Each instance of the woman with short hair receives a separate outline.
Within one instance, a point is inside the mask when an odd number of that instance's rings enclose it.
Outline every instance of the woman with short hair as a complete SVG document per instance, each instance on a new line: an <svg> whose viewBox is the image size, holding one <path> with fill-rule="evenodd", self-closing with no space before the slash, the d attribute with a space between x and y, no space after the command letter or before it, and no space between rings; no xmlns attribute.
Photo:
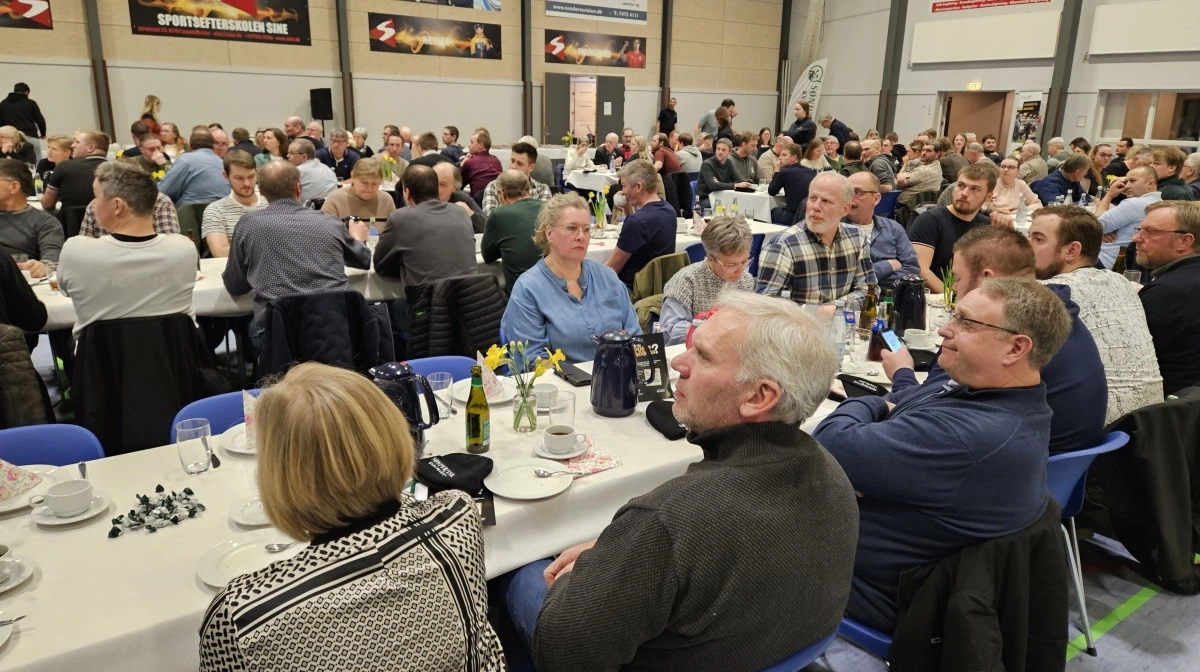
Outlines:
<svg viewBox="0 0 1200 672"><path fill-rule="evenodd" d="M354 146L362 158L368 158L372 157L374 152L369 146L367 141L368 133L366 127L357 127L352 130Z"/></svg>
<svg viewBox="0 0 1200 672"><path fill-rule="evenodd" d="M46 139L47 149L46 156L39 161L35 169L37 175L42 179L43 183L47 183L56 166L70 159L71 153L72 138L65 135L52 135Z"/></svg>
<svg viewBox="0 0 1200 672"><path fill-rule="evenodd" d="M700 235L706 258L690 265L676 273L664 286L664 299L659 321L660 329L665 335L667 345L684 343L693 320L697 315L710 310L715 305L722 290L726 288L754 292L755 282L748 270L751 260L752 232L744 217L724 215L713 218Z"/></svg>
<svg viewBox="0 0 1200 672"><path fill-rule="evenodd" d="M383 181L382 168L379 160L372 158L358 160L351 170L350 183L334 191L326 198L322 211L341 219L352 217L369 222L378 221L378 228L382 229L388 217L395 209L395 203L391 195L380 190Z"/></svg>
<svg viewBox="0 0 1200 672"><path fill-rule="evenodd" d="M999 177L991 197L990 216L993 224L999 224L1012 227L1020 204L1020 197L1024 194L1026 201L1026 210L1032 219L1033 210L1042 207L1041 201L1024 180L1019 179L1021 161L1018 157L1010 155L1004 158L999 165Z"/></svg>
<svg viewBox="0 0 1200 672"><path fill-rule="evenodd" d="M462 491L446 490L419 502L406 492L414 467L414 449L408 423L401 412L373 383L353 371L306 362L293 367L279 383L266 389L258 399L255 417L258 481L263 506L272 524L284 534L310 544L298 554L232 580L211 602L201 625L200 671L347 670L378 672L397 670L494 672L505 668L499 640L487 620L487 592L480 516L471 498Z"/></svg>
<svg viewBox="0 0 1200 672"><path fill-rule="evenodd" d="M592 230L590 210L586 201L575 192L555 195L542 209L538 217L533 241L542 249L543 258L518 278L503 316L501 330L508 340L529 341L529 351L560 348L570 362L592 361L596 347L591 337L622 328L632 334L642 333L626 287L610 267L586 259Z"/></svg>

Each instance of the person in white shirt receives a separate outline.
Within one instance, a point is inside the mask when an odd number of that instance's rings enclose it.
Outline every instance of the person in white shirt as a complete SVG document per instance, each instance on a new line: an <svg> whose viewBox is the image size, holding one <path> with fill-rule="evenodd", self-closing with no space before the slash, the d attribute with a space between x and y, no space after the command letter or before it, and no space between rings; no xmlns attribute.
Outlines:
<svg viewBox="0 0 1200 672"><path fill-rule="evenodd" d="M249 153L239 150L235 150L228 153L223 159L224 175L231 186L231 192L221 199L207 206L203 214L201 234L213 257L227 257L229 253L229 245L238 221L244 214L266 208L267 202L257 191L257 169L255 159Z"/></svg>
<svg viewBox="0 0 1200 672"><path fill-rule="evenodd" d="M57 275L61 293L71 298L76 316L74 333L77 339L89 324L106 320L186 314L193 317L193 295L198 259L197 249L190 239L180 234L155 234L153 217L158 191L153 179L137 166L119 162L108 162L97 168L94 184L95 209L98 225L110 233L99 238L75 236L68 240L61 251Z"/></svg>
<svg viewBox="0 0 1200 672"><path fill-rule="evenodd" d="M1057 205L1040 209L1035 214L1028 238L1034 252L1037 278L1046 284L1056 284L1071 287L1071 299L1079 306L1079 317L1094 339L1103 365L1108 388L1108 403L1104 421L1106 425L1134 410L1164 401L1163 381L1143 306L1139 299L1137 286L1118 273L1096 268L1095 263L1101 247L1101 227L1095 217L1081 207Z"/></svg>
<svg viewBox="0 0 1200 672"><path fill-rule="evenodd" d="M588 150L589 144L586 138L579 138L573 151L568 151L566 157L564 167L564 177L574 170L595 170L598 168L588 154Z"/></svg>
<svg viewBox="0 0 1200 672"><path fill-rule="evenodd" d="M338 181L334 171L315 158L316 152L313 144L306 139L302 138L293 141L289 146L287 157L290 163L297 167L300 172L301 194L300 200L303 205L314 199L324 199L338 187Z"/></svg>
<svg viewBox="0 0 1200 672"><path fill-rule="evenodd" d="M1145 209L1148 205L1161 201L1162 196L1157 187L1157 174L1152 167L1140 166L1130 170L1127 175L1114 181L1102 199L1097 203L1095 214L1103 229L1103 243L1098 259L1105 268L1111 269L1119 253L1120 247L1127 245L1131 242L1145 216ZM1111 202L1115 196L1123 193L1127 197L1114 207Z"/></svg>

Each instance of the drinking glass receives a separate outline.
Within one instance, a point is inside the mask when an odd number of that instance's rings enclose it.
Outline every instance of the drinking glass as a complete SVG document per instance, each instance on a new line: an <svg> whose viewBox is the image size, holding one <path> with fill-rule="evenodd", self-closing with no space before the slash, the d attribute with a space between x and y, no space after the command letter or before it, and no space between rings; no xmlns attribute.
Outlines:
<svg viewBox="0 0 1200 672"><path fill-rule="evenodd" d="M1142 271L1138 270L1126 270L1124 273L1125 277L1130 281L1138 284L1142 284Z"/></svg>
<svg viewBox="0 0 1200 672"><path fill-rule="evenodd" d="M17 264L21 264L27 262L29 259L29 255L22 253L16 253L11 255L13 261Z"/></svg>
<svg viewBox="0 0 1200 672"><path fill-rule="evenodd" d="M744 212L745 219L749 222L754 220L755 211L752 207L747 207Z"/></svg>
<svg viewBox="0 0 1200 672"><path fill-rule="evenodd" d="M192 475L202 473L208 470L210 466L211 451L209 447L210 431L210 426L207 419L187 419L176 424L176 445L180 461L185 473Z"/></svg>
<svg viewBox="0 0 1200 672"><path fill-rule="evenodd" d="M856 374L863 374L870 370L871 366L866 357L869 346L869 341L871 334L871 329L856 328L846 348L848 361L843 364L842 370L847 373Z"/></svg>
<svg viewBox="0 0 1200 672"><path fill-rule="evenodd" d="M453 377L451 373L445 372L438 372L430 374L426 378L436 400L438 412L440 418L446 418L450 416L453 403L451 388L453 383Z"/></svg>
<svg viewBox="0 0 1200 672"><path fill-rule="evenodd" d="M563 425L574 426L576 397L574 393L563 390L558 390L555 402L549 406L549 419L551 425Z"/></svg>

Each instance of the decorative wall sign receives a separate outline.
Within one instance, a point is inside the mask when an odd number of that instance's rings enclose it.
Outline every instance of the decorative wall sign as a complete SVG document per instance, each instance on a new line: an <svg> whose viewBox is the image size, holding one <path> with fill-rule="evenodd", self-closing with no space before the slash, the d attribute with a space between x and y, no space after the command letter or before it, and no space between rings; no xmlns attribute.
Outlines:
<svg viewBox="0 0 1200 672"><path fill-rule="evenodd" d="M280 44L311 45L308 0L128 0L133 34Z"/></svg>
<svg viewBox="0 0 1200 672"><path fill-rule="evenodd" d="M501 59L501 25L377 13L369 13L370 50L397 53L485 59Z"/></svg>
<svg viewBox="0 0 1200 672"><path fill-rule="evenodd" d="M53 25L50 4L50 0L0 0L0 28L52 29Z"/></svg>
<svg viewBox="0 0 1200 672"><path fill-rule="evenodd" d="M645 40L640 37L610 35L545 29L545 62L629 68L645 68L646 60L644 49Z"/></svg>

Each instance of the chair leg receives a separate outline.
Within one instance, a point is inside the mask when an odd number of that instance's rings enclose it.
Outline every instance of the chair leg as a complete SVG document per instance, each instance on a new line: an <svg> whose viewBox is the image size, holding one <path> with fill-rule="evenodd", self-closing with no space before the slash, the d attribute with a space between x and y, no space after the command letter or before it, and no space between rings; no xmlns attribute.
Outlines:
<svg viewBox="0 0 1200 672"><path fill-rule="evenodd" d="M1094 657L1098 655L1092 635L1089 618L1086 610L1084 590L1081 571L1081 564L1079 559L1075 536L1073 519L1070 519L1071 529L1070 533L1065 526L1060 526L1063 533L1071 572L1082 620L1082 631L1085 636L1088 654Z"/></svg>

